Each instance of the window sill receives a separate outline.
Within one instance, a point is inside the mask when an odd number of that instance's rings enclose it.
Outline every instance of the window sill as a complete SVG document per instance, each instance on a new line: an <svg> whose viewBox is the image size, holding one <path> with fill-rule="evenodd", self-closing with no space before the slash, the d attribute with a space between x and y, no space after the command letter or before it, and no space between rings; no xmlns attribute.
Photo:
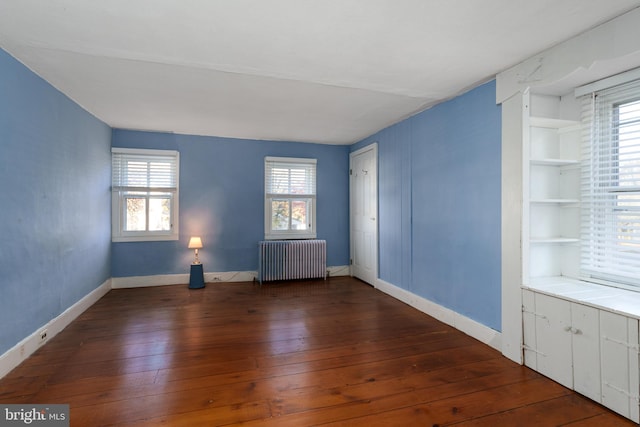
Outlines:
<svg viewBox="0 0 640 427"><path fill-rule="evenodd" d="M640 319L640 292L636 291L582 281L559 276L561 277L550 277L532 278L530 285L523 285L522 288L555 297L578 303L633 318Z"/></svg>

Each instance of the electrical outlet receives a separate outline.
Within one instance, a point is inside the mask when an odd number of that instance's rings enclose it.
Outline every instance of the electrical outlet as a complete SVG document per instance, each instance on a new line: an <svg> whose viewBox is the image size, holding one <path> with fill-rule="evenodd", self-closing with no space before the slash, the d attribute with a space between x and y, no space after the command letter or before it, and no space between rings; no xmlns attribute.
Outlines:
<svg viewBox="0 0 640 427"><path fill-rule="evenodd" d="M43 344L47 339L47 335L48 333L46 329L45 329L40 332L40 337L39 344Z"/></svg>

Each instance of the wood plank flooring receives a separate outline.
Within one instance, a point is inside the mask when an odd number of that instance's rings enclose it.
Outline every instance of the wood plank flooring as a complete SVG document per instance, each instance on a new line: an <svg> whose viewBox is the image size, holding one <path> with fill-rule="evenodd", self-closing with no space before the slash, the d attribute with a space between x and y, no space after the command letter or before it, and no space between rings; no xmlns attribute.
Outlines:
<svg viewBox="0 0 640 427"><path fill-rule="evenodd" d="M501 356L498 352L353 278L339 277L328 280L272 283L261 286L253 283L216 283L199 290L189 290L186 285L113 290L0 382L0 403L70 403L72 426L220 426L231 425L295 427L316 425L339 426L616 426L635 425L603 407Z"/></svg>

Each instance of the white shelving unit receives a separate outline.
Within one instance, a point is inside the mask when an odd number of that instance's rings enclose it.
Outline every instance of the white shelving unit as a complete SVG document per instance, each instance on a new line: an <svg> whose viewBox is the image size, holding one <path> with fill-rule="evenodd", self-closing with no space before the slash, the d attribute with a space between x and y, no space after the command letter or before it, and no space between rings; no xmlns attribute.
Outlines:
<svg viewBox="0 0 640 427"><path fill-rule="evenodd" d="M562 97L531 94L527 92L523 94L522 137L523 168L522 245L522 283L523 357L525 365L629 418L636 422L640 421L640 308L640 293L579 280L580 246L581 127L578 121L562 119L558 117L578 117L580 108L572 94Z"/></svg>
<svg viewBox="0 0 640 427"><path fill-rule="evenodd" d="M553 117L531 115L530 102L535 102L535 97L531 101L527 98L524 121L524 187L523 268L523 284L527 285L539 278L560 276L577 277L577 269L579 256L580 174L580 125L578 121L560 119ZM553 104L545 99L546 107Z"/></svg>

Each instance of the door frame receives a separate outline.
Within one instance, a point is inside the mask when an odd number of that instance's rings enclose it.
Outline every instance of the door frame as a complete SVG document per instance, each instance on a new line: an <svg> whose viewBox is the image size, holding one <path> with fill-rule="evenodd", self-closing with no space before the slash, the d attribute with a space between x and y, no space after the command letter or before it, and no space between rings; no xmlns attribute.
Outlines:
<svg viewBox="0 0 640 427"><path fill-rule="evenodd" d="M373 152L375 172L375 208L376 212L375 217L374 249L374 257L375 261L373 270L374 278L372 285L374 288L377 287L377 282L379 271L379 252L378 248L379 240L379 194L378 171L378 143L374 142L368 145L350 153L349 160L349 194L350 250L349 274L353 277L353 264L355 239L354 238L354 222L352 214L352 207L354 202L353 197L353 181L352 177L353 161L354 157L361 155L369 151Z"/></svg>

